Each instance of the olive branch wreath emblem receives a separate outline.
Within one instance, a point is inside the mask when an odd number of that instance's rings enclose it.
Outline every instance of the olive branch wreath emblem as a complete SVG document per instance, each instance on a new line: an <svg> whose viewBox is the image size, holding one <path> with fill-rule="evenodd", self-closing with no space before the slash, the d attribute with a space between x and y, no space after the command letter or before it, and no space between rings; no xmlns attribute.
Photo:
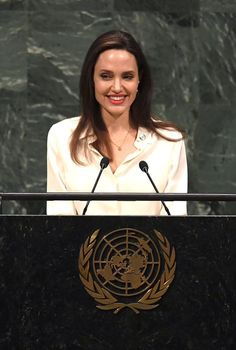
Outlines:
<svg viewBox="0 0 236 350"><path fill-rule="evenodd" d="M136 302L128 303L119 302L109 291L99 285L92 277L90 270L90 258L93 252L93 249L99 232L98 228L91 236L86 239L85 243L81 246L79 255L78 264L80 278L86 290L96 301L100 305L96 305L96 307L102 310L114 310L115 315L121 310L125 308L130 308L137 314L142 310L150 310L156 308L159 304L157 303L167 291L175 276L176 264L176 256L174 247L171 247L166 237L162 235L159 231L155 230L154 231L163 253L165 263L163 271L160 278L154 286L148 289L144 295Z"/></svg>

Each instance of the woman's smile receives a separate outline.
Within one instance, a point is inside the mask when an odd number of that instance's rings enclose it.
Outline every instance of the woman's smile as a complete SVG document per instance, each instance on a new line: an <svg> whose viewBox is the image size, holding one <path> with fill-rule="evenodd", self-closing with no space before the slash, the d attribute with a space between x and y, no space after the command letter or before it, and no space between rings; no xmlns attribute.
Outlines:
<svg viewBox="0 0 236 350"><path fill-rule="evenodd" d="M127 95L109 95L107 96L112 104L116 105L120 105L124 103L126 96Z"/></svg>

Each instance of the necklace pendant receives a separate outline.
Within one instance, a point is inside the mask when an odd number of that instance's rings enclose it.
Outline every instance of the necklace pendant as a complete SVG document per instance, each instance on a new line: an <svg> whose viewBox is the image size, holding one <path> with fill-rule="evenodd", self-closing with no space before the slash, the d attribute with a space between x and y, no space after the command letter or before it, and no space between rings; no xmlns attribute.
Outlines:
<svg viewBox="0 0 236 350"><path fill-rule="evenodd" d="M122 149L119 145L118 150L119 151L123 150Z"/></svg>

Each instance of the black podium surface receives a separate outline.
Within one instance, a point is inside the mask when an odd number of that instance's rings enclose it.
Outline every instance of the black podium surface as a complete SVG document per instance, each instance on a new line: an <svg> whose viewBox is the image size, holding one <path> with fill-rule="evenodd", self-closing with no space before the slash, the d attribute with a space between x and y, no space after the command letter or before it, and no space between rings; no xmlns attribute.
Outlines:
<svg viewBox="0 0 236 350"><path fill-rule="evenodd" d="M198 217L95 217L21 216L0 216L0 294L1 312L0 349L34 350L115 349L147 350L152 349L227 350L236 348L235 325L235 305L236 301L235 280L236 216ZM175 277L167 291L158 302L159 306L152 310L140 310L139 315L129 308L124 308L115 315L114 310L101 310L96 307L97 303L93 297L87 293L79 275L78 262L81 246L84 246L86 239L98 229L101 235L123 228L127 228L144 232L147 236L156 230L166 237L171 246L175 248L176 256L176 268Z"/></svg>

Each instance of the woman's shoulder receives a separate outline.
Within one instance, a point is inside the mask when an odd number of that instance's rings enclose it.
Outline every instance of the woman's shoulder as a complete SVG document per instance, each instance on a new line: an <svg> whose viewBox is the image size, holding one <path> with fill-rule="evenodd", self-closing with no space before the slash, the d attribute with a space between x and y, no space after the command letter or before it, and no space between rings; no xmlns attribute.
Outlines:
<svg viewBox="0 0 236 350"><path fill-rule="evenodd" d="M174 128L166 127L168 128L159 128L157 129L158 135L159 135L164 138L171 141L179 141L184 139L184 137L182 133L178 130Z"/></svg>
<svg viewBox="0 0 236 350"><path fill-rule="evenodd" d="M79 122L80 118L78 115L77 117L67 118L60 121L52 125L49 131L49 133L55 132L57 133L62 131L64 135L67 132L73 132L74 130L77 126Z"/></svg>
<svg viewBox="0 0 236 350"><path fill-rule="evenodd" d="M69 139L79 123L80 117L74 117L70 118L64 119L52 125L49 130L48 135L48 139L65 139L63 140Z"/></svg>
<svg viewBox="0 0 236 350"><path fill-rule="evenodd" d="M174 141L183 140L184 138L184 132L173 123L164 121L158 118L154 120L153 119L156 132L159 137L162 137L167 140Z"/></svg>

